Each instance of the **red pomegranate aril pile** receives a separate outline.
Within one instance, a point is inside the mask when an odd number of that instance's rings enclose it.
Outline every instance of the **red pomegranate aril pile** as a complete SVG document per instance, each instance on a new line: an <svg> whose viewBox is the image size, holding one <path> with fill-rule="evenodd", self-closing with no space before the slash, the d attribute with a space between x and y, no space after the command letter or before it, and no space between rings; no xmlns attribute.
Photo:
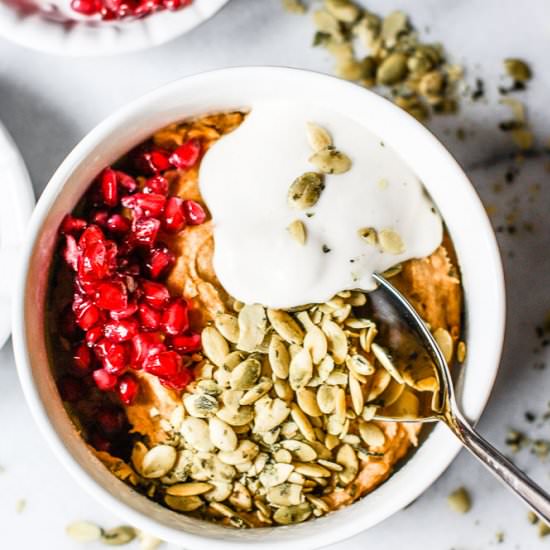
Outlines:
<svg viewBox="0 0 550 550"><path fill-rule="evenodd" d="M59 380L62 398L73 403L85 398L88 388L96 388L102 392L113 392L123 405L132 405L139 394L140 378L134 371L140 371L158 377L162 384L177 391L182 391L193 378L191 355L201 349L201 335L190 330L189 313L190 305L186 300L171 295L164 281L177 261L175 254L159 240L185 230L186 226L203 223L206 219L205 209L197 202L170 195L169 179L163 172L176 169L188 170L198 162L201 154L201 143L192 139L171 152L153 147L140 149L131 154L130 160L139 171L128 173L108 167L102 171L84 199L79 216L67 215L61 223L60 232L65 240L62 254L73 273L74 289L72 304L60 313L60 330L73 346L69 374ZM112 411L101 411L96 419L99 429L89 437L97 439L115 432L121 421ZM109 0L108 9L115 12L131 4Z"/></svg>
<svg viewBox="0 0 550 550"><path fill-rule="evenodd" d="M173 11L187 6L191 4L193 0L134 0L130 1L116 0L71 0L71 9L80 15L91 16L98 15L104 21L142 18L158 11L167 10Z"/></svg>

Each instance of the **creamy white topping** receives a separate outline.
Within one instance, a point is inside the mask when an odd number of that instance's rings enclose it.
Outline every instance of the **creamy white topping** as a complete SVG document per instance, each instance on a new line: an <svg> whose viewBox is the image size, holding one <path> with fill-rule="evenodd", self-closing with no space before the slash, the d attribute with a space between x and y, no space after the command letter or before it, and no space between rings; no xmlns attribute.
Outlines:
<svg viewBox="0 0 550 550"><path fill-rule="evenodd" d="M199 177L200 190L212 215L214 228L214 268L221 283L232 296L246 303L257 303L276 308L289 308L307 303L324 302L343 289L373 289L372 273L384 271L405 260L429 256L442 241L442 221L419 180L397 154L366 128L352 120L318 106L274 101L254 104L240 127L214 144L202 161ZM297 176L316 169L307 161L313 153L306 137L306 122L313 122L327 129L332 136L334 145L352 159L351 169L343 174L325 176L325 187L316 205L305 211L294 210L287 203L288 189ZM358 229L371 226L379 232L390 229L398 233L404 244L403 252L396 254L385 251L378 245L369 244L358 235ZM297 218L305 224L307 235L305 244L299 244L286 229Z"/></svg>

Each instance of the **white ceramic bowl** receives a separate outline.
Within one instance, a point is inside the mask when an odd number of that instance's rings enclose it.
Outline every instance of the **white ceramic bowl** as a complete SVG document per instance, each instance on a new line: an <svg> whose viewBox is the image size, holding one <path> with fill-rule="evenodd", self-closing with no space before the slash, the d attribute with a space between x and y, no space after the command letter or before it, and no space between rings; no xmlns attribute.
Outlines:
<svg viewBox="0 0 550 550"><path fill-rule="evenodd" d="M20 14L13 7L0 0L0 35L16 44L42 52L65 56L94 56L119 54L154 47L169 41L187 32L212 16L230 0L195 0L190 6L173 12L167 11L158 12L142 19L117 22L79 22L64 24L47 19L39 13Z"/></svg>
<svg viewBox="0 0 550 550"><path fill-rule="evenodd" d="M455 245L462 273L465 292L468 357L459 386L459 393L466 415L473 420L478 420L488 398L498 368L504 328L504 291L500 258L491 226L475 191L457 163L445 149L421 124L386 100L358 86L321 74L286 68L251 67L220 70L186 78L148 94L120 110L97 127L74 149L56 172L40 199L32 219L16 299L14 321L14 342L19 373L26 397L36 420L60 460L86 490L128 522L163 539L197 550L239 548L306 550L340 541L374 525L413 501L443 472L458 452L459 444L443 425L437 426L410 459L387 481L372 493L351 506L322 518L294 526L238 531L179 515L152 502L116 479L90 453L65 413L49 369L44 337L44 300L48 270L60 220L72 208L98 172L158 129L176 120L215 111L245 108L255 101L270 98L315 102L363 124L394 148L422 179L443 215Z"/></svg>

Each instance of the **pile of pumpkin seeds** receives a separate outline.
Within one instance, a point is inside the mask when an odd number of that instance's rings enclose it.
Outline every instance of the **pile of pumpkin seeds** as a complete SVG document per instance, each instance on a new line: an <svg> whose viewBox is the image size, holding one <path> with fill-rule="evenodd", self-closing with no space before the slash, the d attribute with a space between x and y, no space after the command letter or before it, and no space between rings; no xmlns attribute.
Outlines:
<svg viewBox="0 0 550 550"><path fill-rule="evenodd" d="M313 44L326 49L336 60L335 72L338 76L358 83L369 88L378 87L398 105L420 120L426 120L431 113L453 113L457 110L456 87L464 75L461 66L448 64L442 45L422 43L410 23L407 15L401 11L394 11L384 18L369 11L351 0L324 0L322 7L313 11L313 19L316 29ZM299 1L300 9L294 6L298 3L285 1L284 5L288 9L293 3L295 12L304 12L304 5Z"/></svg>
<svg viewBox="0 0 550 550"><path fill-rule="evenodd" d="M221 313L202 332L203 352L206 358L196 380L184 392L181 405L175 409L168 422L168 442L148 448L143 442L136 443L132 455L133 477L124 476L148 495L174 510L202 518L219 520L236 527L295 524L330 512L327 495L351 488L360 493L360 487L353 485L363 464L382 459L388 445L383 424L373 420L377 413L415 418L419 415L419 391L429 396L439 387L432 368L417 373L398 368L386 350L376 341L378 330L375 323L362 315L368 297L360 291L343 291L328 302L290 311L267 309L258 304L246 305L236 301L232 313Z"/></svg>

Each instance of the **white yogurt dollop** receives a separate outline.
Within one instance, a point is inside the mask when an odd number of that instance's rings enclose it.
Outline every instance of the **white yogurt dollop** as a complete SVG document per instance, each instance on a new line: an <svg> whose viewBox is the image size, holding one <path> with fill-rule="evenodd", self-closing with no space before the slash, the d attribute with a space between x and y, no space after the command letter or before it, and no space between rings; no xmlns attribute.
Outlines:
<svg viewBox="0 0 550 550"><path fill-rule="evenodd" d="M405 260L429 256L442 241L442 221L419 180L398 155L360 124L320 106L273 101L254 104L241 126L214 144L202 160L199 177L200 190L213 218L215 250L214 268L221 283L232 296L246 303L258 303L275 308L288 308L308 303L325 302L344 289L373 289L372 273L384 271ZM306 134L306 122L312 122L327 129L332 136L334 146L352 159L351 169L342 175L325 175L325 187L316 205L305 211L293 210L287 203L288 189L297 176L316 169L308 161L312 153ZM399 233L404 245L404 252L397 254L388 253L360 238L358 229L371 226L378 231L390 229ZM292 238L286 228L295 219L303 220L307 233L306 244L302 245Z"/></svg>

